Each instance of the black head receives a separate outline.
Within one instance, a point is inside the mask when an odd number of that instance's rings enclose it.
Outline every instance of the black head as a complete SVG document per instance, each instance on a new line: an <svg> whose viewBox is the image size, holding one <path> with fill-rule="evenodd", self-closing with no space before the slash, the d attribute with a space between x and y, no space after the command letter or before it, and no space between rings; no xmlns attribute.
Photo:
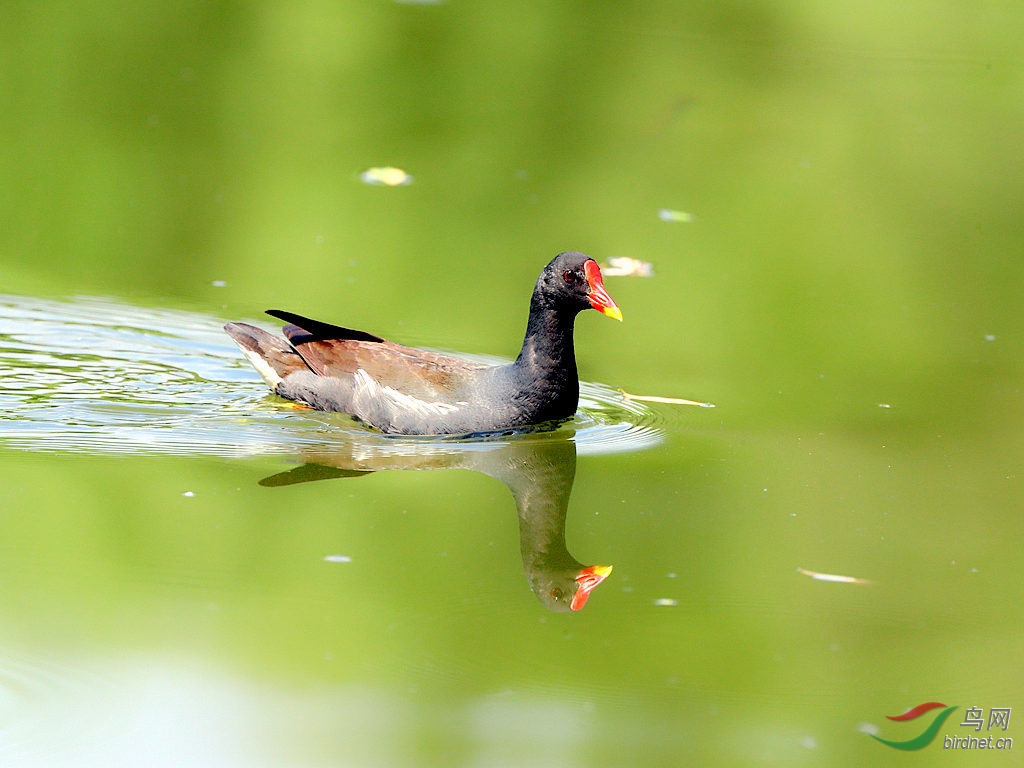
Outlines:
<svg viewBox="0 0 1024 768"><path fill-rule="evenodd" d="M569 251L558 254L544 269L538 279L533 302L539 302L541 306L560 309L567 309L578 312L591 307L608 316L622 321L622 314L605 289L600 269L596 261L579 252Z"/></svg>

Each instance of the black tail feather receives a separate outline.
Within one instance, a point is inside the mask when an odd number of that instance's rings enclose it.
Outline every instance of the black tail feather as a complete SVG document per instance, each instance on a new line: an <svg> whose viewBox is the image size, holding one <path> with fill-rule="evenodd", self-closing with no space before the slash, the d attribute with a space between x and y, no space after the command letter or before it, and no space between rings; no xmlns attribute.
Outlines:
<svg viewBox="0 0 1024 768"><path fill-rule="evenodd" d="M385 342L382 338L366 332L347 328L315 320L290 312L279 310L267 310L266 314L292 324L305 333L301 334L288 334L289 341L293 344L299 344L317 341L334 340L349 340L371 342Z"/></svg>

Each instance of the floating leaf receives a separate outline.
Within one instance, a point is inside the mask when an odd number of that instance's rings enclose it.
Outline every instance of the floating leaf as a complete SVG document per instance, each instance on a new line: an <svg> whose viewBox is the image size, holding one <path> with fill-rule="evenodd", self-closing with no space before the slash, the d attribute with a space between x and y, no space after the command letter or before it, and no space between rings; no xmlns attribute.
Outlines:
<svg viewBox="0 0 1024 768"><path fill-rule="evenodd" d="M863 585L873 585L874 582L864 579L841 575L817 572L797 567L797 572L816 580L822 581Z"/></svg>
<svg viewBox="0 0 1024 768"><path fill-rule="evenodd" d="M624 399L630 400L681 405L694 405L706 408L714 408L716 404L705 402L697 401L681 398L667 397L648 395L637 395L629 393L620 388L618 390Z"/></svg>
<svg viewBox="0 0 1024 768"><path fill-rule="evenodd" d="M605 264L601 264L601 270L605 276L626 276L649 277L653 276L653 265L649 262L643 261L629 257L610 257Z"/></svg>
<svg viewBox="0 0 1024 768"><path fill-rule="evenodd" d="M387 167L373 167L363 171L360 175L360 179L365 183L373 185L393 186L402 186L411 184L413 181L413 177L403 170L395 167L385 166Z"/></svg>
<svg viewBox="0 0 1024 768"><path fill-rule="evenodd" d="M693 222L696 218L694 214L686 212L669 209L659 209L658 214L659 219L666 222L681 222L686 223Z"/></svg>

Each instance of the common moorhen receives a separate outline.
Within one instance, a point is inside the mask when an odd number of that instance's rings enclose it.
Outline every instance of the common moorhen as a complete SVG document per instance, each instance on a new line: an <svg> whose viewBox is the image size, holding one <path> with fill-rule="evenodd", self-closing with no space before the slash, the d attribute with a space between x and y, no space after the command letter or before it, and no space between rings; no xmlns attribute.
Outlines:
<svg viewBox="0 0 1024 768"><path fill-rule="evenodd" d="M579 252L564 252L555 257L542 271L532 295L526 333L521 352L515 361L506 365L486 365L425 350L403 346L365 332L327 324L284 311L270 310L266 313L290 323L282 330L287 341L246 323L228 323L225 328L276 395L319 409L349 414L388 434L454 434L493 431L563 420L573 415L578 405L579 387L573 343L574 319L579 312L590 307L621 321L623 315L605 289L597 262Z"/></svg>

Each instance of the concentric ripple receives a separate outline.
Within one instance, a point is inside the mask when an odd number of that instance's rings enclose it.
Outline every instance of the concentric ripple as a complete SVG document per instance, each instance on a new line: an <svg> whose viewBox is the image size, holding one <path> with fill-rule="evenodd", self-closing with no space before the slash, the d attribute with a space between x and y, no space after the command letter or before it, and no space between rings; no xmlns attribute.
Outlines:
<svg viewBox="0 0 1024 768"><path fill-rule="evenodd" d="M58 301L0 295L0 368L5 372L0 397L0 445L32 451L69 451L231 456L297 452L313 447L353 441L370 450L451 453L453 438L395 442L340 415L301 411L269 395L261 381L223 332L221 319L197 313L136 307L113 300L93 298ZM662 441L662 432L649 409L608 387L583 382L579 410L573 420L558 430L569 429L581 454L643 450ZM464 448L480 441L477 436L456 441Z"/></svg>
<svg viewBox="0 0 1024 768"><path fill-rule="evenodd" d="M576 432L575 439L580 455L636 451L649 448L661 443L663 439L663 430L653 411L642 403L624 398L620 392L601 384L581 382L580 404L575 418Z"/></svg>

